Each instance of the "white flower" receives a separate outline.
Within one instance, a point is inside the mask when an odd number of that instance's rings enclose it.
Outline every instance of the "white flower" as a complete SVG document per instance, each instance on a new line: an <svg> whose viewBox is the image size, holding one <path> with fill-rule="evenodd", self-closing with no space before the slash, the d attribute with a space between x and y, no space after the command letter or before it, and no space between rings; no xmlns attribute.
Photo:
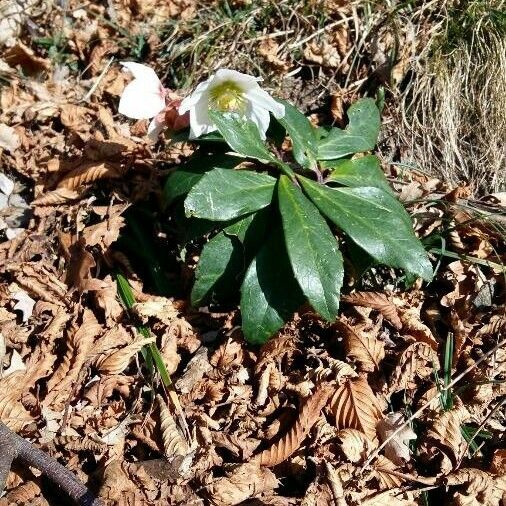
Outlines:
<svg viewBox="0 0 506 506"><path fill-rule="evenodd" d="M134 78L125 88L120 99L118 111L128 117L135 119L149 119L153 118L148 128L148 135L153 138L157 136L160 131L160 121L157 121L157 117L166 107L166 91L153 69L147 66L133 62L122 62L120 63L133 74Z"/></svg>
<svg viewBox="0 0 506 506"><path fill-rule="evenodd" d="M269 111L278 119L284 116L285 110L284 106L275 100L257 84L261 79L228 69L220 69L206 81L199 84L191 95L183 100L179 109L180 115L190 111L190 138L196 138L202 135L217 130L209 116L209 110L217 110L223 112L232 112L237 113L255 123L263 139L268 128L270 119Z"/></svg>

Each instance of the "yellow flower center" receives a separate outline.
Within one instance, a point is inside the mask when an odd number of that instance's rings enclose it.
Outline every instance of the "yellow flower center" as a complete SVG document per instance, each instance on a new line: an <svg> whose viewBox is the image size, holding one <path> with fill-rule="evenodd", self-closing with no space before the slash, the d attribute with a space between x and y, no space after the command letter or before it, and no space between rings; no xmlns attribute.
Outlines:
<svg viewBox="0 0 506 506"><path fill-rule="evenodd" d="M211 88L209 92L209 102L210 107L222 112L244 112L246 101L245 103L244 91L238 84L232 81L225 81Z"/></svg>

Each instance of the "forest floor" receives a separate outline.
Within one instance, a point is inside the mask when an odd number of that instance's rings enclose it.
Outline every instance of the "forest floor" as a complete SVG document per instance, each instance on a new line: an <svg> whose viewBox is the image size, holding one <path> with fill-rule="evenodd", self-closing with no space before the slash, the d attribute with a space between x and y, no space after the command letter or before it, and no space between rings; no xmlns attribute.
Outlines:
<svg viewBox="0 0 506 506"><path fill-rule="evenodd" d="M440 172L425 166L407 135L410 120L401 106L422 63L419 56L444 24L451 2L283 1L113 0L106 2L0 1L0 421L72 470L105 504L369 506L450 505L506 505L505 393L506 369L506 291L505 196L500 174ZM118 63L129 59L153 66L166 86L185 94L217 67L228 67L263 77L265 88L302 108L315 124L346 125L346 108L360 96L374 96L384 103L378 155L395 192L412 216L415 229L430 253L436 275L430 283L409 280L396 271L378 267L361 276L351 273L346 280L339 321L329 325L305 307L267 344L258 348L243 341L238 307L191 308L188 298L200 244L180 245L171 215L162 206L162 187L167 175L192 152L188 144L146 141L146 121L133 122L117 113L119 98L130 77ZM70 504L55 486L35 469L13 463L0 504L51 505ZM147 366L140 349L156 345L174 384L167 386Z"/></svg>

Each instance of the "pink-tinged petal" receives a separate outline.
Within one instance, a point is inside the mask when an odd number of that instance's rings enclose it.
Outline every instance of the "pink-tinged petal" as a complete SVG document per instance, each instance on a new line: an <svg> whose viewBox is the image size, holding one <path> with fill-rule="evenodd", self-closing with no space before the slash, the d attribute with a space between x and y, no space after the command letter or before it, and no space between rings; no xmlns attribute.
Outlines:
<svg viewBox="0 0 506 506"><path fill-rule="evenodd" d="M247 91L246 98L252 103L253 107L263 108L273 113L274 117L278 119L283 117L285 114L285 109L284 105L278 102L272 97L264 90L259 87L255 88Z"/></svg>
<svg viewBox="0 0 506 506"><path fill-rule="evenodd" d="M139 79L135 79L125 87L120 100L118 111L128 117L135 119L146 119L154 117L165 108L165 99L159 91L147 89L143 81Z"/></svg>
<svg viewBox="0 0 506 506"><path fill-rule="evenodd" d="M152 142L156 142L161 132L166 128L165 118L165 114L166 113L162 112L152 119L148 126L147 133L148 137Z"/></svg>

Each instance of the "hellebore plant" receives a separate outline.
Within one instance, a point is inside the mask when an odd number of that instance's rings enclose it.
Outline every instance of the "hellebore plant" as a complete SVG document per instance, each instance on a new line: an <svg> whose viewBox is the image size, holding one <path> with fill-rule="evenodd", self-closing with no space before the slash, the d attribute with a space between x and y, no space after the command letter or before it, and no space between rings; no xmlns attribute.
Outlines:
<svg viewBox="0 0 506 506"><path fill-rule="evenodd" d="M261 344L278 331L297 309L307 302L327 321L333 322L337 316L344 271L340 244L344 245L351 265L380 264L403 269L407 274L432 279L432 267L423 246L414 234L410 217L395 197L374 154L358 155L375 147L380 128L380 115L373 98L361 99L349 108L347 129L314 127L300 111L285 101L274 99L258 86L259 79L222 68L180 103L179 113L189 114L190 132L177 138L195 139L198 147L193 156L168 176L164 190L165 205L171 205L188 242L200 236L210 237L201 252L190 300L195 307L231 302L239 292L243 331L248 341ZM280 148L288 135L292 151ZM150 94L155 95L154 80L150 78ZM276 118L271 123L269 112Z"/></svg>

